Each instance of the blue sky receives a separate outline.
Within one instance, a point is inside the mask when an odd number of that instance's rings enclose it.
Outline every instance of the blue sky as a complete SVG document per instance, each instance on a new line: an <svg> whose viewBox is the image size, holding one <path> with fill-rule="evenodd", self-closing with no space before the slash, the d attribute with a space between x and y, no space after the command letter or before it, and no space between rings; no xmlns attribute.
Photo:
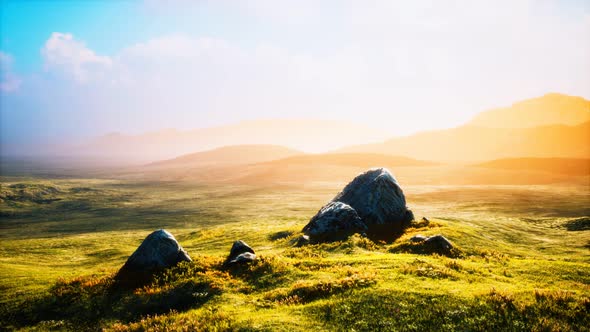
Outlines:
<svg viewBox="0 0 590 332"><path fill-rule="evenodd" d="M64 1L0 0L0 97L0 134L3 142L16 143L91 137L115 131L137 133L167 128L192 129L260 118L335 118L391 131L392 137L422 130L460 125L479 111L551 92L559 92L590 97L590 2L581 0L461 1L273 1L269 0L229 1L148 0L144 1L70 0Z"/></svg>

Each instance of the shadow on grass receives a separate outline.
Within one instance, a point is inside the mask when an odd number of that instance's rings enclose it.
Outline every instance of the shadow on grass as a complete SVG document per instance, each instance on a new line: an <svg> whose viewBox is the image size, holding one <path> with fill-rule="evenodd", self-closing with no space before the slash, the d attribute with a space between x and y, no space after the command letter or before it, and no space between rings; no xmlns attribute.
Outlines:
<svg viewBox="0 0 590 332"><path fill-rule="evenodd" d="M590 217L582 217L584 218L579 218L571 220L568 221L564 223L565 228L569 231L585 231L590 230Z"/></svg>
<svg viewBox="0 0 590 332"><path fill-rule="evenodd" d="M273 233L268 236L268 239L272 241L275 241L287 238L292 236L295 233L292 231L280 231Z"/></svg>
<svg viewBox="0 0 590 332"><path fill-rule="evenodd" d="M33 299L28 299L10 308L2 307L0 311L0 319L7 324L5 328L19 328L35 326L49 322L59 322L63 325L81 330L87 329L94 330L100 329L104 322L115 320L126 322L135 321L143 317L168 313L172 311L183 311L201 306L213 297L221 293L221 289L217 285L216 281L201 272L203 267L193 264L181 264L176 267L157 274L148 285L134 289L121 287L115 283L113 276L99 278L93 277L80 277L69 280L58 280L45 296Z"/></svg>
<svg viewBox="0 0 590 332"><path fill-rule="evenodd" d="M236 264L225 267L231 276L244 280L249 284L252 290L262 290L273 287L277 285L285 283L295 278L296 272L293 266L283 261L279 258L275 256L258 256L260 257L250 264Z"/></svg>
<svg viewBox="0 0 590 332"><path fill-rule="evenodd" d="M28 208L21 208L0 212L3 222L0 227L6 234L10 233L11 238L24 238L29 239L46 237L50 234L54 233L74 235L92 232L141 230L150 229L184 227L188 217L199 220L200 226L217 225L220 221L227 222L227 215L218 210L205 209L200 207L172 208L160 205L134 206L118 206L114 204L83 199L77 199L32 206Z"/></svg>

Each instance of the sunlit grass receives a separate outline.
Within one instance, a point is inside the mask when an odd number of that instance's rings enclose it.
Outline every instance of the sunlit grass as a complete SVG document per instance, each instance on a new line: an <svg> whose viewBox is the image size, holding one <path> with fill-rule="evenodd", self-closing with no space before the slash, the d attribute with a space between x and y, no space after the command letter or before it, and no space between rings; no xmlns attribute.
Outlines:
<svg viewBox="0 0 590 332"><path fill-rule="evenodd" d="M270 330L343 329L370 330L387 329L422 330L431 328L481 330L492 329L579 330L589 327L590 267L590 234L586 225L590 211L590 193L586 187L457 187L409 186L404 189L418 220L396 242L374 242L356 235L345 241L294 248L292 243L312 215L340 189L340 184L302 187L206 186L183 183L163 183L90 180L26 180L13 178L2 181L0 252L0 318L14 328L62 329L103 328L114 330ZM160 227L170 230L193 258L193 263L183 264L157 277L153 283L137 290L111 290L112 276L148 233ZM460 255L447 257L399 249L408 244L411 235L443 234L461 250ZM222 264L234 240L243 239L254 248L260 259L250 266L227 269ZM8 184L30 184L20 200L14 198ZM422 215L431 221L421 222Z"/></svg>

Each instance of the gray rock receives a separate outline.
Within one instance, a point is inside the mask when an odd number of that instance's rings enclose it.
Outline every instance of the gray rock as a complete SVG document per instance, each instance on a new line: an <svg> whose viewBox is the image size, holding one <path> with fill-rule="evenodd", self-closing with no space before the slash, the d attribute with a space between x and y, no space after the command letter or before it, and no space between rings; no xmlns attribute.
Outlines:
<svg viewBox="0 0 590 332"><path fill-rule="evenodd" d="M428 246L432 251L440 253L446 253L450 252L453 247L452 243L442 235L436 235L428 238L424 241L424 244Z"/></svg>
<svg viewBox="0 0 590 332"><path fill-rule="evenodd" d="M420 235L416 235L410 238L411 243L412 242L422 242L428 239L426 236Z"/></svg>
<svg viewBox="0 0 590 332"><path fill-rule="evenodd" d="M407 208L405 196L397 181L387 169L383 168L375 168L358 175L331 201L345 203L349 205L357 212L359 216L368 228L367 234L369 238L380 240L388 240L400 235L414 218L413 213Z"/></svg>
<svg viewBox="0 0 590 332"><path fill-rule="evenodd" d="M245 252L238 255L238 256L233 259L228 261L228 264L235 264L248 263L253 261L256 260L256 255L250 252Z"/></svg>
<svg viewBox="0 0 590 332"><path fill-rule="evenodd" d="M129 258L117 274L116 279L124 283L131 284L139 284L149 279L155 271L173 266L183 261L192 261L188 254L177 241L172 234L165 230L161 229L148 235L141 244Z"/></svg>
<svg viewBox="0 0 590 332"><path fill-rule="evenodd" d="M250 262L256 259L255 251L247 244L243 240L238 240L233 243L230 253L226 260L226 264L245 263Z"/></svg>
<svg viewBox="0 0 590 332"><path fill-rule="evenodd" d="M310 238L309 236L304 234L305 235L303 235L299 237L293 242L291 243L294 243L296 247L299 247L310 244Z"/></svg>
<svg viewBox="0 0 590 332"><path fill-rule="evenodd" d="M332 201L346 203L356 210L358 214L367 225L372 224L384 224L406 220L407 214L406 200L402 190L393 175L386 168L377 168L364 172L353 179Z"/></svg>
<svg viewBox="0 0 590 332"><path fill-rule="evenodd" d="M350 206L341 202L331 202L321 208L318 212L303 229L304 234L307 235L312 242L318 242L339 240L355 233L362 233L366 231L367 227L363 222L355 210Z"/></svg>

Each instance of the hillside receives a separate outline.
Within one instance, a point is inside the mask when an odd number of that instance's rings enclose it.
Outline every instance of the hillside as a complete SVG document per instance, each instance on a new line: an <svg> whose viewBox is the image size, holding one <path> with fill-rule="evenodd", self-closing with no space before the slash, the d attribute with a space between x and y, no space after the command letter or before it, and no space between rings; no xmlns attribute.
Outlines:
<svg viewBox="0 0 590 332"><path fill-rule="evenodd" d="M293 244L316 211L341 190L343 184L299 187L265 187L226 185L204 186L183 182L137 182L88 179L34 179L15 182L1 179L0 187L9 192L0 203L2 214L2 237L0 255L0 330L35 331L366 331L583 331L590 323L587 306L590 302L589 211L587 187L540 186L522 187L403 186L403 190L417 219L398 240L377 243L355 234L344 241L298 247ZM115 288L113 276L149 233L162 228L171 232L193 260L159 273L152 283L136 288ZM429 236L441 234L457 248L456 256L448 257L419 250L410 239L417 235ZM248 266L229 267L223 264L234 241L241 239L254 249L258 259Z"/></svg>
<svg viewBox="0 0 590 332"><path fill-rule="evenodd" d="M590 101L580 97L569 96L556 93L550 93L543 96L518 102L508 107L494 109L482 112L475 116L468 124L473 126L497 128L526 128L559 124L574 126L590 121Z"/></svg>
<svg viewBox="0 0 590 332"><path fill-rule="evenodd" d="M590 159L553 158L509 158L490 161L476 165L476 166L488 168L512 170L535 170L574 176L590 176Z"/></svg>
<svg viewBox="0 0 590 332"><path fill-rule="evenodd" d="M494 159L523 157L548 158L552 157L567 158L590 158L590 121L577 126L555 125L530 128L493 128L472 126L468 125L450 129L425 132L405 137L396 138L380 143L355 146L342 149L338 152L374 153L396 155L402 155L418 159L444 161L482 161Z"/></svg>
<svg viewBox="0 0 590 332"><path fill-rule="evenodd" d="M290 157L296 155L302 154L303 152L285 147L276 145L237 145L223 147L211 150L184 155L171 159L152 163L146 166L153 167L159 167L163 168L170 167L191 167L215 165L247 164L252 163L263 162Z"/></svg>

